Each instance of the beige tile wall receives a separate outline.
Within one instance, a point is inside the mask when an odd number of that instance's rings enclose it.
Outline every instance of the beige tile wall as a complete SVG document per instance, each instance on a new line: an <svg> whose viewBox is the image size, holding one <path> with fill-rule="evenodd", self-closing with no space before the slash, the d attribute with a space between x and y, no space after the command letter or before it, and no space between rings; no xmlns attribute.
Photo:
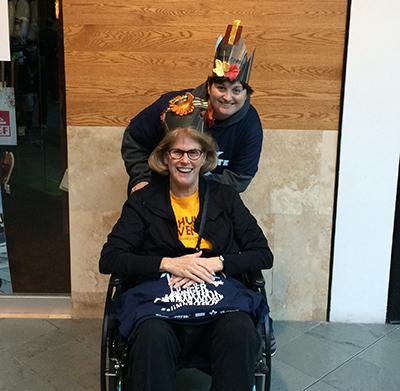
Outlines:
<svg viewBox="0 0 400 391"><path fill-rule="evenodd" d="M106 286L106 278L98 273L98 265L99 253L108 233L120 214L121 207L126 197L126 188L127 178L119 151L121 143L123 128L109 127L95 127L69 126L67 130L68 146L69 190L71 265L71 290L73 306L73 315L79 317L89 317L101 315L102 309L102 303Z"/></svg>
<svg viewBox="0 0 400 391"><path fill-rule="evenodd" d="M275 257L274 269L266 273L270 305L274 318L296 320L324 320L326 316L330 255L330 250L337 141L337 131L309 131L267 130L265 133L263 151L258 173L243 198L256 217L270 241Z"/></svg>
<svg viewBox="0 0 400 391"><path fill-rule="evenodd" d="M263 151L258 173L243 198L258 220L269 240L275 256L275 263L272 271L265 273L268 285L270 307L274 318L296 320L324 320L326 316L330 255L330 249L337 140L337 131L307 131L267 130L265 133Z"/></svg>
<svg viewBox="0 0 400 391"><path fill-rule="evenodd" d="M309 320L324 320L326 316L329 270L333 199L337 142L337 131L311 131L265 130L264 145L258 174L242 198L254 214L268 237L275 256L275 265L272 271L266 272L270 304L274 319ZM97 264L100 250L107 234L118 217L126 195L127 178L120 155L120 146L123 128L115 127L93 127L69 126L68 132L69 178L70 194L71 274L73 308L75 317L98 316L102 313L102 303L107 280L97 272Z"/></svg>

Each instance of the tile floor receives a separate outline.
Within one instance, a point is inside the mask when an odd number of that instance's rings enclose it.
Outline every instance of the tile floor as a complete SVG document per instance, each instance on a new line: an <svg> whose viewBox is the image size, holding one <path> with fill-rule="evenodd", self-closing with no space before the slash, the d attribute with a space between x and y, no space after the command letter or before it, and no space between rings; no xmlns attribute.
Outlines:
<svg viewBox="0 0 400 391"><path fill-rule="evenodd" d="M347 324L316 322L291 322L277 321L274 326L278 344L278 351L273 360L272 391L400 391L400 325L381 325ZM22 319L0 319L0 391L99 391L99 380L100 320ZM180 373L178 381L179 391L202 391L208 389L208 377L192 370Z"/></svg>

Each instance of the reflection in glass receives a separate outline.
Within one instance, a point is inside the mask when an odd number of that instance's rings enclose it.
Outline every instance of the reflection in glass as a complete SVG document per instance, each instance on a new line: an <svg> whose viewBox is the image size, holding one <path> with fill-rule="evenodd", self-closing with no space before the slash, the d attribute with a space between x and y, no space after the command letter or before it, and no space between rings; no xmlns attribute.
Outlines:
<svg viewBox="0 0 400 391"><path fill-rule="evenodd" d="M7 87L13 91L15 98L16 126L17 146L0 145L0 153L12 152L15 163L7 185L2 180L3 206L9 265L13 293L23 294L32 293L43 294L70 293L68 205L67 194L59 186L66 169L66 138L65 134L63 49L62 42L62 17L55 19L55 1L21 0L15 1L9 0L10 20L11 62L5 63L4 81Z"/></svg>

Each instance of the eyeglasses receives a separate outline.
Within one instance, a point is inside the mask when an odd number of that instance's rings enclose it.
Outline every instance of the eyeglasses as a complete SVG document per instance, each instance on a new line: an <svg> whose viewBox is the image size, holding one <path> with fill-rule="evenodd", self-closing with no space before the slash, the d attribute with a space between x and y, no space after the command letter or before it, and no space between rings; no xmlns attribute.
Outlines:
<svg viewBox="0 0 400 391"><path fill-rule="evenodd" d="M173 160L177 160L181 159L186 153L190 160L194 161L199 159L203 153L203 151L198 149L191 149L186 151L179 149L170 149L168 152L170 156Z"/></svg>

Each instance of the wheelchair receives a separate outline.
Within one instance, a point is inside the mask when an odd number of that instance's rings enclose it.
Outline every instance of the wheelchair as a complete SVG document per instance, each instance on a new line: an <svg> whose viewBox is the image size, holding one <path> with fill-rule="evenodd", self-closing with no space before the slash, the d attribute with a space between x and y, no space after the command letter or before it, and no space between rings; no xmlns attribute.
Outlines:
<svg viewBox="0 0 400 391"><path fill-rule="evenodd" d="M102 330L100 368L100 377L101 391L126 391L124 388L124 368L127 362L129 346L127 342L118 332L118 321L114 318L111 310L113 303L129 286L128 282L119 276L113 275L110 278L106 296ZM262 338L260 355L255 365L255 382L253 390L260 391L269 391L271 382L271 339L270 320L268 314L263 326L258 330ZM243 281L247 287L261 293L266 299L265 282L261 271L250 273L243 274ZM196 368L210 375L210 371L206 360L194 355L190 359L179 363L179 369L186 368Z"/></svg>

